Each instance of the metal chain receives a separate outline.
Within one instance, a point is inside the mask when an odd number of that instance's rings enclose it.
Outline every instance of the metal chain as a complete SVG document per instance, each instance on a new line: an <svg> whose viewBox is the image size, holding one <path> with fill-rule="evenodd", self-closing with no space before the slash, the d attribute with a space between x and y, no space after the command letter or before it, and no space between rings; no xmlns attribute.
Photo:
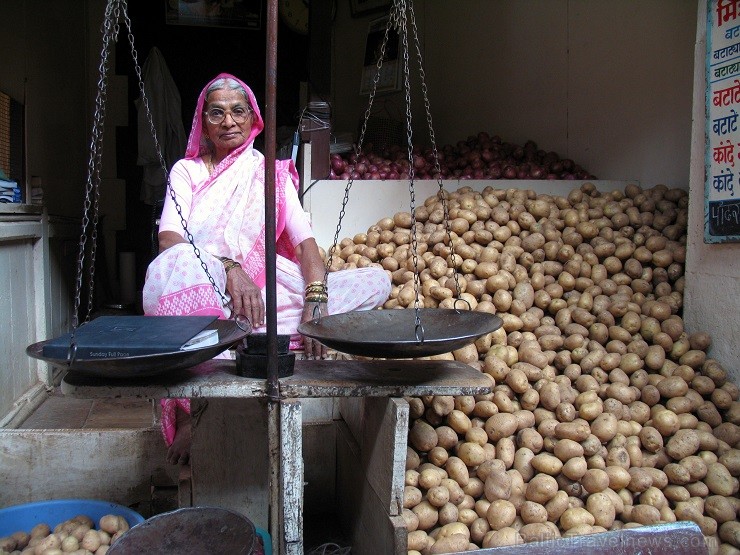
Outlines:
<svg viewBox="0 0 740 555"><path fill-rule="evenodd" d="M413 269L415 324L415 336L418 342L423 343L424 339L424 328L421 322L419 301L420 295L420 278L418 268L418 245L415 212L415 191L414 182L415 170L413 156L413 142L411 93L409 59L409 52L408 29L406 12L407 8L406 0L396 0L400 22L399 26L402 43L401 51L403 62L403 78L405 95L407 148L407 153L409 165L409 188L411 223L411 253Z"/></svg>
<svg viewBox="0 0 740 555"><path fill-rule="evenodd" d="M79 310L81 303L81 294L86 252L90 209L93 208L93 228L91 240L91 265L89 285L88 306L85 321L89 320L92 311L94 284L94 264L96 252L97 230L99 207L100 162L102 154L103 128L107 90L107 70L111 38L115 41L118 31L118 27L116 23L118 15L118 4L116 0L110 0L106 6L104 20L101 29L103 43L99 68L99 75L88 164L88 171L83 208L82 227L80 237L75 288L74 308L72 318L73 329L71 343L74 343L74 334L79 324ZM94 194L94 205L90 196Z"/></svg>
<svg viewBox="0 0 740 555"><path fill-rule="evenodd" d="M70 357L74 354L74 334L79 324L78 315L81 302L81 293L88 233L87 229L90 224L89 214L92 209L88 306L85 321L89 321L93 308L95 262L96 258L103 142L103 135L107 94L107 78L111 41L116 43L119 31L119 17L124 20L142 101L158 158L167 181L167 189L174 203L187 239L193 248L195 255L215 292L219 296L224 307L230 306L227 299L216 283L200 253L189 230L181 208L170 182L170 177L157 136L148 100L145 91L144 81L135 46L131 23L128 13L126 0L108 0L103 23L101 27L103 42L95 107L88 165L88 174L83 211L76 279ZM246 329L252 326L247 318L237 314L233 316L239 328Z"/></svg>
<svg viewBox="0 0 740 555"><path fill-rule="evenodd" d="M438 194L443 207L443 220L445 224L445 229L450 249L450 258L453 264L453 275L455 283L457 297L459 298L461 294L461 289L459 281L459 274L457 270L454 266L456 261L453 241L452 241L448 206L447 199L443 186L439 158L433 126L430 104L428 97L428 91L426 83L420 44L413 5L413 0L408 0L409 6L409 15L413 31L415 45L419 67L420 80L424 103L433 158L436 177L439 189Z"/></svg>
<svg viewBox="0 0 740 555"><path fill-rule="evenodd" d="M389 37L390 30L395 24L397 27L397 17L393 14L397 14L397 6L394 4L387 24L385 30L379 56L376 65L376 70L370 90L369 97L368 106L365 112L360 134L357 144L355 146L355 153L358 157L361 155L367 126L371 113L372 107L380 78L382 66ZM353 183L354 179L351 174L354 172L354 163L350 168L350 175L345 189L341 207L332 245L331 245L326 259L324 279L324 284L327 283L329 270L331 266L332 259L336 249L342 224L349 198L349 193Z"/></svg>
<svg viewBox="0 0 740 555"><path fill-rule="evenodd" d="M181 222L187 240L193 248L195 255L199 262L216 294L220 297L223 306L228 308L228 302L225 296L217 285L200 253L199 249L195 244L193 236L187 227L187 223L182 213L182 209L171 186L169 173L157 136L150 108L148 99L145 92L144 80L142 74L142 70L139 64L137 51L135 47L130 18L129 18L126 7L126 0L119 0L124 7L123 15L128 33L128 39L135 70L138 80L138 85L147 120L149 124L150 131L161 168L167 178L167 191L173 201Z"/></svg>

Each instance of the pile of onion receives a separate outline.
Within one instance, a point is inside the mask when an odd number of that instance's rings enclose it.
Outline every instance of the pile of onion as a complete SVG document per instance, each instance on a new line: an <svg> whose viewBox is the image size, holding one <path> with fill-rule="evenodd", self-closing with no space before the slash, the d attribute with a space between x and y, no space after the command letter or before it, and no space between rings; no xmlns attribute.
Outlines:
<svg viewBox="0 0 740 555"><path fill-rule="evenodd" d="M560 157L556 152L540 149L535 142L530 140L521 145L505 142L498 136L492 136L485 132L480 132L464 141L458 141L455 146L447 145L438 150L439 172L443 179L554 179L576 180L595 179L593 175L570 159ZM410 167L413 163L415 179L437 179L434 151L431 147L414 146L410 163L406 147L398 145L376 151L372 144L366 144L361 153L331 154L330 179L379 180L408 179Z"/></svg>

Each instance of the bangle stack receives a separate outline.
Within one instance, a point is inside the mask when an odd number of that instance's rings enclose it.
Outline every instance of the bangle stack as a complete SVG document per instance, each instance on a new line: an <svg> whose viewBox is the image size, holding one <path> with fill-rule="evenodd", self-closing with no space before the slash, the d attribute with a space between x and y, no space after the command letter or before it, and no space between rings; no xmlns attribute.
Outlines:
<svg viewBox="0 0 740 555"><path fill-rule="evenodd" d="M231 270L235 268L241 268L241 265L237 262L229 258L225 257L217 257L222 263L224 267L226 275Z"/></svg>
<svg viewBox="0 0 740 555"><path fill-rule="evenodd" d="M305 290L305 302L324 303L328 303L328 293L327 286L321 281L315 281L307 284Z"/></svg>

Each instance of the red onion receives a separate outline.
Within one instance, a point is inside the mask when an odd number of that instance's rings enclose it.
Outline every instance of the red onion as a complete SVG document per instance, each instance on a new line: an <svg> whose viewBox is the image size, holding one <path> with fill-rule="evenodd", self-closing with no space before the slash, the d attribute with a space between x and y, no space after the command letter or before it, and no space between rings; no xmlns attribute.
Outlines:
<svg viewBox="0 0 740 555"><path fill-rule="evenodd" d="M517 170L514 166L510 165L508 165L503 168L502 175L503 179L516 179L517 175Z"/></svg>
<svg viewBox="0 0 740 555"><path fill-rule="evenodd" d="M545 171L539 166L532 166L530 170L530 177L533 179L543 179L545 176Z"/></svg>
<svg viewBox="0 0 740 555"><path fill-rule="evenodd" d="M502 141L501 137L482 131L454 144L447 144L436 150L429 147L418 145L413 147L411 163L405 146L395 145L376 151L371 143L366 143L364 153L331 154L331 178L340 179L348 178L348 172L352 171L355 179L407 179L411 164L415 178L424 179L440 176L445 178L476 179L595 179L593 175L570 159L561 159L557 152L540 149L535 141L528 140L522 145Z"/></svg>

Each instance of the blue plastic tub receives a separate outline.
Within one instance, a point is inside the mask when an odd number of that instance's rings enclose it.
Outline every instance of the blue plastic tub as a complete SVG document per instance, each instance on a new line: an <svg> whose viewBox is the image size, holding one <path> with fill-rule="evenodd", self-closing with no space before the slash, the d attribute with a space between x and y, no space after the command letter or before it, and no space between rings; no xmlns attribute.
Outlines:
<svg viewBox="0 0 740 555"><path fill-rule="evenodd" d="M78 515L85 515L92 519L97 524L101 517L110 514L123 516L131 527L145 521L144 517L138 513L127 507L113 503L99 500L77 499L60 499L56 500L41 501L12 506L0 509L0 537L4 537L19 531L29 532L36 524L47 523L52 529L57 525Z"/></svg>
<svg viewBox="0 0 740 555"><path fill-rule="evenodd" d="M269 533L265 530L259 527L255 527L256 532L263 542L264 550L264 555L272 555L272 542Z"/></svg>

